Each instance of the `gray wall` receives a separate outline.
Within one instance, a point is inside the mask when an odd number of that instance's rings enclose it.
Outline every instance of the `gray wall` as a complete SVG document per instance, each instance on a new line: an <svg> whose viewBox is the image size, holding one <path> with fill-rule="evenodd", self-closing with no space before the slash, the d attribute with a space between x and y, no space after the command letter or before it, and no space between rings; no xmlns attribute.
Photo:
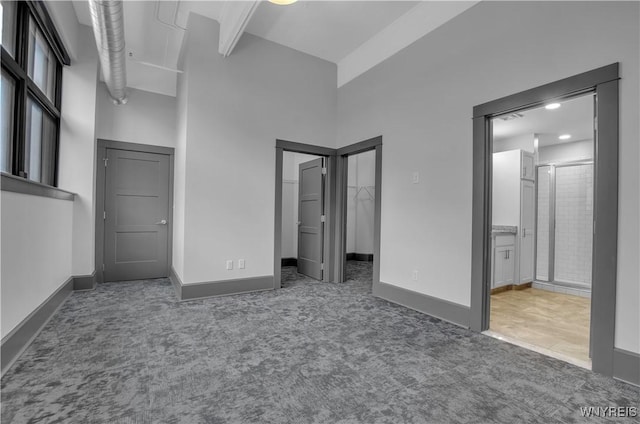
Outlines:
<svg viewBox="0 0 640 424"><path fill-rule="evenodd" d="M616 331L616 347L640 353L640 313L637 306L640 295L638 280L639 199L638 186L639 129L637 123L639 113L639 3L632 2L481 2L338 90L338 147L381 134L384 138L384 155L382 167L382 188L381 281L466 306L470 304L472 188L472 107L479 104L616 62L621 62L620 105L620 199ZM420 184L412 184L413 171L420 173ZM419 269L418 282L411 279L411 269Z"/></svg>
<svg viewBox="0 0 640 424"><path fill-rule="evenodd" d="M336 65L248 34L243 35L232 55L226 58L218 54L218 22L192 14L189 20L183 60L187 82L179 86L179 91L186 90L186 132L184 158L184 167L184 184L176 185L176 199L184 198L184 202L183 226L184 262L179 276L184 284L273 275L275 166L275 139L335 147L336 79ZM246 269L225 270L225 260L246 259Z"/></svg>

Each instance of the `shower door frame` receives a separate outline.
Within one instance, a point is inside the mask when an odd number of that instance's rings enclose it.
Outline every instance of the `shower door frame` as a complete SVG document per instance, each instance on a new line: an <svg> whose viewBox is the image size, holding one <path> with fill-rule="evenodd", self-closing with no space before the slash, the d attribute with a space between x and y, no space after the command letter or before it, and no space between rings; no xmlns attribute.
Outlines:
<svg viewBox="0 0 640 424"><path fill-rule="evenodd" d="M535 202L535 223L534 252L534 281L551 284L564 285L573 283L570 282L556 281L555 276L555 257L556 205L556 168L585 165L592 165L595 179L595 163L593 159L586 160L568 161L557 163L540 164L535 166L535 191L536 195ZM549 234L548 251L548 280L543 280L538 278L537 262L538 262L538 233L540 229L538 222L538 191L540 185L538 179L538 170L543 167L549 167L551 171L551 175L549 179L549 221L548 230ZM587 284L576 283L577 288L586 289ZM593 251L593 232L592 234L592 253ZM595 219L592 211L592 221ZM592 284L588 284L590 290ZM595 192L595 183L593 189ZM592 258L592 267L593 265L593 256Z"/></svg>

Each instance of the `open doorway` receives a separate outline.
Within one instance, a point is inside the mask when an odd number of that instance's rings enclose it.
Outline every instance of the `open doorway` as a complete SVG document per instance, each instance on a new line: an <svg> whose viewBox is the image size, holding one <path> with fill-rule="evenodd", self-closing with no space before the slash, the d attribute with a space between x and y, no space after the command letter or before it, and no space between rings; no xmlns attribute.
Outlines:
<svg viewBox="0 0 640 424"><path fill-rule="evenodd" d="M351 281L359 283L376 295L380 289L380 255L382 158L382 136L379 136L337 149L337 209L336 220L337 234L335 250L336 266L336 281L340 282Z"/></svg>
<svg viewBox="0 0 640 424"><path fill-rule="evenodd" d="M619 63L605 66L478 105L473 108L473 205L470 327L476 331L489 331L492 275L492 184L493 152L492 121L496 117L531 109L593 92L595 96L594 116L593 199L591 306L589 332L590 351L593 371L609 376L614 376L614 358L617 354L614 348L615 333L618 225L619 74Z"/></svg>
<svg viewBox="0 0 640 424"><path fill-rule="evenodd" d="M302 231L308 235L312 233L315 243L313 266L317 266L315 275L311 272L309 277L301 275L299 279L311 282L320 281L325 282L334 281L335 266L335 256L332 252L335 245L335 216L336 204L335 200L336 149L276 139L275 192L274 253L274 290L287 286L287 281L292 281L293 277L297 277L300 256L299 252L301 245L299 237ZM299 211L301 199L309 200L315 211L313 215L316 222L309 225L301 221ZM304 189L306 194L301 198L300 191L306 183L300 184L300 175L306 171L310 177L307 181L317 188L309 190ZM309 252L301 252L305 258L309 258ZM303 225L305 229L298 229Z"/></svg>
<svg viewBox="0 0 640 424"><path fill-rule="evenodd" d="M593 224L594 94L589 94L548 103L544 106L496 116L492 120L493 147L492 164L492 204L490 329L492 334L590 369L590 330Z"/></svg>
<svg viewBox="0 0 640 424"><path fill-rule="evenodd" d="M371 150L364 152L347 156L347 191L346 240L345 258L346 262L345 275L345 280L365 284L371 284L373 275L374 247L375 195L375 183L376 171L375 167L376 151Z"/></svg>
<svg viewBox="0 0 640 424"><path fill-rule="evenodd" d="M282 183L282 257L281 262L282 268L281 287L288 287L292 282L309 281L322 281L324 272L324 226L326 219L325 205L326 163L326 158L322 156L286 151L283 154Z"/></svg>
<svg viewBox="0 0 640 424"><path fill-rule="evenodd" d="M322 195L323 205L323 214L321 223L323 239L322 246L322 268L321 281L326 282L344 282L346 278L347 253L357 254L361 252L347 252L347 209L349 193L348 183L349 157L366 152L372 151L375 170L373 185L368 187L373 200L373 228L371 253L365 257L372 260L370 284L374 295L381 289L380 274L381 188L382 164L382 136L379 136L337 149L305 144L283 140L276 140L274 250L274 289L279 289L288 277L283 272L285 267L298 267L299 255L300 244L298 238L293 234L299 234L298 225L300 214L296 220L294 215L298 209L293 206L296 187L300 190L300 182L295 180L296 163L299 177L301 165L323 158L322 178L324 190ZM317 278L304 277L315 282ZM290 155L287 161L285 165L285 155ZM298 202L301 197L298 190ZM298 277L296 268L294 276ZM298 241L297 247L293 239Z"/></svg>

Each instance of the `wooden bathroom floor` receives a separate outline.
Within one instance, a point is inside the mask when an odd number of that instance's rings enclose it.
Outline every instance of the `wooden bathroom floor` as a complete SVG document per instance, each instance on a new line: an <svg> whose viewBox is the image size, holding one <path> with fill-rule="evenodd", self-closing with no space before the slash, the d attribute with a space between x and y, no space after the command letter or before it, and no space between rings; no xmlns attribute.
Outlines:
<svg viewBox="0 0 640 424"><path fill-rule="evenodd" d="M491 296L490 330L508 337L564 355L585 362L589 362L590 299L576 296L532 288L522 290L512 290L499 293Z"/></svg>

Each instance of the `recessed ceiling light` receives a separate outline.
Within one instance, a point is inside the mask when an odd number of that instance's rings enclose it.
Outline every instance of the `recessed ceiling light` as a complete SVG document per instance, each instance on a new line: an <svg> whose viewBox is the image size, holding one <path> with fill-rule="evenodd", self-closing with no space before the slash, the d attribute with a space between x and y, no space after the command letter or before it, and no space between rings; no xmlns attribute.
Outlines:
<svg viewBox="0 0 640 424"><path fill-rule="evenodd" d="M550 110L552 110L557 109L561 107L561 104L559 103L550 103L545 106L545 109Z"/></svg>
<svg viewBox="0 0 640 424"><path fill-rule="evenodd" d="M294 3L298 0L269 0L269 2L270 2L277 5L289 5Z"/></svg>
<svg viewBox="0 0 640 424"><path fill-rule="evenodd" d="M557 137L561 140L567 140L571 138L571 135L569 134L564 134Z"/></svg>

